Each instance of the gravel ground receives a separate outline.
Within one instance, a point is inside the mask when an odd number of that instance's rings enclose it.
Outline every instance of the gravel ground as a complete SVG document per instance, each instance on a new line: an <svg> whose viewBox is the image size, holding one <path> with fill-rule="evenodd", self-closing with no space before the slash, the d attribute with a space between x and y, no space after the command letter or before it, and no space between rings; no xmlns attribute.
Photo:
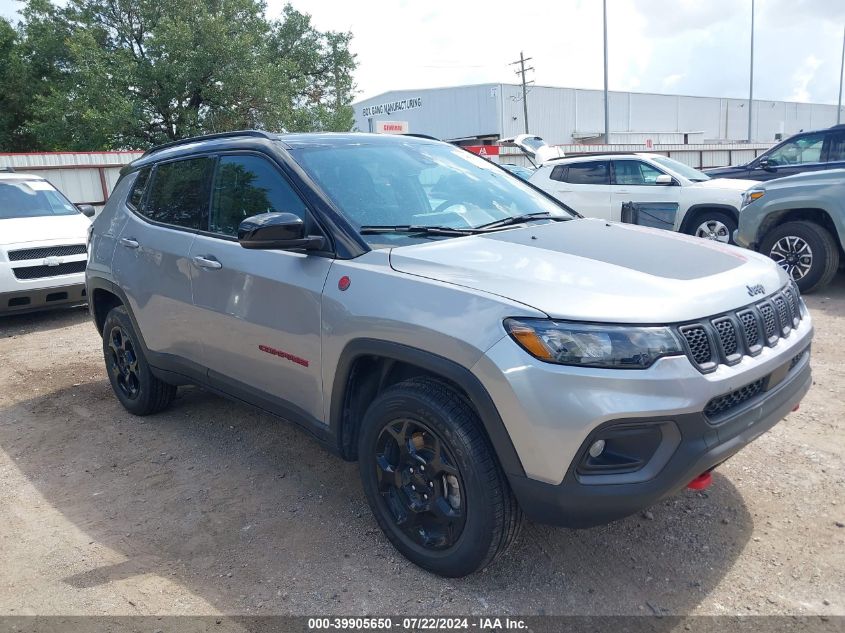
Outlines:
<svg viewBox="0 0 845 633"><path fill-rule="evenodd" d="M0 615L283 614L800 614L845 615L845 433L845 275L808 301L815 319L814 386L799 410L719 469L706 493L685 492L638 515L601 528L574 531L529 524L507 556L483 572L461 580L444 580L413 567L392 549L370 516L354 466L328 454L304 434L270 416L193 388L182 388L171 410L142 420L126 413L113 396L106 378L96 331L83 310L12 317L0 320Z"/></svg>

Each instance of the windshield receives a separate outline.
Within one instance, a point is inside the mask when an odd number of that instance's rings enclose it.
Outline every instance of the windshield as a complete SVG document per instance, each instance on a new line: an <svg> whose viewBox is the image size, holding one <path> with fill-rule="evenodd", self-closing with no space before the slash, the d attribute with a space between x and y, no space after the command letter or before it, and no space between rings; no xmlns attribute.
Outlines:
<svg viewBox="0 0 845 633"><path fill-rule="evenodd" d="M78 209L67 200L46 181L32 180L12 180L0 182L0 219L6 219L61 215L69 215L80 213Z"/></svg>
<svg viewBox="0 0 845 633"><path fill-rule="evenodd" d="M385 142L328 147L318 146L297 149L292 152L295 158L318 183L346 217L359 227L419 226L471 229L509 218L530 214L546 214L560 218L572 217L565 209L515 177L482 158L451 145L408 141L401 143Z"/></svg>
<svg viewBox="0 0 845 633"><path fill-rule="evenodd" d="M653 161L694 182L701 182L711 179L708 175L698 170L673 159L663 156L649 156Z"/></svg>

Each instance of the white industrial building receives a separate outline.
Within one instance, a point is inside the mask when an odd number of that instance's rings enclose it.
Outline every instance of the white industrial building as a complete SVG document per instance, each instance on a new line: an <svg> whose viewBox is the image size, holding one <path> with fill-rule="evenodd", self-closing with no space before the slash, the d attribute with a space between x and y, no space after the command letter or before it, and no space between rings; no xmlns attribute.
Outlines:
<svg viewBox="0 0 845 633"><path fill-rule="evenodd" d="M514 84L482 84L431 89L391 91L354 104L356 129L363 131L379 131L388 121L411 133L425 134L464 144L482 144L524 133L522 87ZM733 143L748 140L748 100L738 99L621 92L609 92L610 143L654 145ZM604 104L602 91L531 85L527 99L530 133L541 136L550 144L561 145L602 142L604 130ZM836 123L837 106L832 105L756 100L753 104L752 142L768 145L799 131L828 127Z"/></svg>

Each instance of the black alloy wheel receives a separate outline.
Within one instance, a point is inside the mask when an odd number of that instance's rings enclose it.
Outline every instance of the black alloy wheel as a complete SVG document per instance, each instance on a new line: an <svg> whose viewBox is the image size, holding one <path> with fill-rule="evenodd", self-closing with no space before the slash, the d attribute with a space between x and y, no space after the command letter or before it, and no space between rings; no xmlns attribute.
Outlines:
<svg viewBox="0 0 845 633"><path fill-rule="evenodd" d="M394 547L413 563L442 576L459 577L475 572L494 561L517 536L522 520L522 514L482 423L470 400L451 385L434 377L419 376L391 385L375 397L363 417L358 438L359 469L365 494L377 522Z"/></svg>
<svg viewBox="0 0 845 633"><path fill-rule="evenodd" d="M140 381L138 361L134 346L126 331L119 325L115 325L108 334L108 348L111 354L109 368L119 389L127 399L133 400L137 398L140 392Z"/></svg>
<svg viewBox="0 0 845 633"><path fill-rule="evenodd" d="M147 362L142 341L137 335L133 322L124 306L120 305L110 310L103 325L103 353L109 381L116 396L123 406L131 413L141 416L152 414L162 410L170 404L175 396L177 388L157 377Z"/></svg>
<svg viewBox="0 0 845 633"><path fill-rule="evenodd" d="M451 451L432 430L422 423L406 419L388 422L378 437L374 461L377 474L379 491L397 527L420 546L437 550L453 546L462 533L465 522L463 491L460 474Z"/></svg>

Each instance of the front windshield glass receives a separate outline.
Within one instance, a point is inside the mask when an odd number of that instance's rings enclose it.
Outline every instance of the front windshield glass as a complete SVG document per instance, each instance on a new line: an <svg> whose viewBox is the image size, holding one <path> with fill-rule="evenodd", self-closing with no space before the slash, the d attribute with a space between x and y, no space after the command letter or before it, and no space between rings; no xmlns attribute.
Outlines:
<svg viewBox="0 0 845 633"><path fill-rule="evenodd" d="M673 159L663 156L651 156L651 159L655 162L694 182L701 182L711 179L708 175L698 170Z"/></svg>
<svg viewBox="0 0 845 633"><path fill-rule="evenodd" d="M0 219L5 219L77 214L79 210L54 189L50 184L44 181L32 180L10 180L0 182Z"/></svg>
<svg viewBox="0 0 845 633"><path fill-rule="evenodd" d="M445 144L408 141L334 146L315 146L294 150L292 154L346 216L359 227L419 226L470 229L516 216L546 213L554 217L571 218L564 208L486 160L456 147Z"/></svg>

